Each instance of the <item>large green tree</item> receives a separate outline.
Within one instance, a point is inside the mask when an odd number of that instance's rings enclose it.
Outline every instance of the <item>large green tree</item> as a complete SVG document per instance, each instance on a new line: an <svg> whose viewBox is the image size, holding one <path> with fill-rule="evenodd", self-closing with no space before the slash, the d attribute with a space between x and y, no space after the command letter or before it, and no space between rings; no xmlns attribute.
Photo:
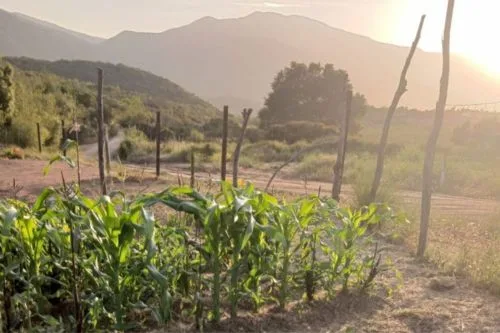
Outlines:
<svg viewBox="0 0 500 333"><path fill-rule="evenodd" d="M12 67L7 64L7 65L0 67L0 117L1 125L9 127L12 121L13 113L14 90L13 87L13 72Z"/></svg>
<svg viewBox="0 0 500 333"><path fill-rule="evenodd" d="M265 107L259 112L262 127L267 128L273 125L287 123L293 121L302 121L317 122L332 125L339 125L343 118L346 93L348 89L352 89L347 73L342 70L336 70L332 64L322 65L318 63L308 64L293 62L289 66L280 71L276 76L272 84L272 90L265 101ZM361 114L366 106L366 98L362 95L356 94L353 99L353 116Z"/></svg>

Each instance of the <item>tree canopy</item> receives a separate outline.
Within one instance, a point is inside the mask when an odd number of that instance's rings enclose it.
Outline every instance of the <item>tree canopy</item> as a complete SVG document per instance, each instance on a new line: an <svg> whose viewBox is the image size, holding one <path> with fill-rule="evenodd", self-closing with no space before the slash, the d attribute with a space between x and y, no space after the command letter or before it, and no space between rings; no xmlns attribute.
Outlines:
<svg viewBox="0 0 500 333"><path fill-rule="evenodd" d="M259 115L262 127L267 128L276 124L281 124L293 121L306 121L323 123L329 125L339 125L343 117L347 89L352 89L347 72L340 70L336 70L332 64L322 65L318 63L312 63L308 65L302 63L292 62L291 65L280 71L276 76L272 84L272 90L265 101L265 107L261 110ZM352 105L353 116L355 117L363 112L367 102L363 95L355 94Z"/></svg>

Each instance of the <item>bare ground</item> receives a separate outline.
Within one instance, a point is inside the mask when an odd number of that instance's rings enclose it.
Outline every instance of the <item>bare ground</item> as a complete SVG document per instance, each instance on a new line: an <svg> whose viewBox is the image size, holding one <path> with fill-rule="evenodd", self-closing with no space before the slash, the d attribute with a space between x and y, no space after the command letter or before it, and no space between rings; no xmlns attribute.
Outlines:
<svg viewBox="0 0 500 333"><path fill-rule="evenodd" d="M385 247L385 260L389 269L381 274L376 287L369 295L359 295L341 296L330 302L317 301L311 304L297 303L283 314L270 309L259 315L245 314L235 322L224 320L219 327L210 329L225 332L373 332L500 332L500 299L486 292L472 287L466 279L445 276L432 264L417 262L405 246L391 244L382 240ZM61 171L67 181L76 180L76 172L62 165L55 165L47 176L43 176L42 170L48 162L31 160L17 161L0 159L0 197L11 197L13 178L21 188L18 195L32 200L45 186L56 186L61 183ZM433 211L438 211L441 216L448 215L452 218L458 211L462 215L478 221L497 212L500 205L497 201L458 197L437 194L433 196ZM144 190L158 190L178 180L178 174L187 181L181 167L163 169L163 177L157 181L147 169L131 169L129 182L114 183L114 188L133 193ZM276 179L273 189L301 194L317 192L319 187L328 192L330 185L326 183L310 182ZM82 179L84 191L97 193L98 172L91 163L82 166ZM265 187L268 175L250 170L242 170L241 177L246 180L251 179L259 187ZM417 206L421 195L416 192L401 192L400 197L406 202ZM443 278L452 281L452 288L439 291L432 285ZM167 331L178 331L190 328L172 327ZM347 186L343 194L348 198L352 193ZM208 179L209 174L199 174L198 177Z"/></svg>

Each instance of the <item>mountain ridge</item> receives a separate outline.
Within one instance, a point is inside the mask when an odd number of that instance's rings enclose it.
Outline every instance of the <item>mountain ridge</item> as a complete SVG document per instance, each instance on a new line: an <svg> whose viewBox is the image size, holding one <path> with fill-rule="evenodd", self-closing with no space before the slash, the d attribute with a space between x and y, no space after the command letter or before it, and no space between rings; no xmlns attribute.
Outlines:
<svg viewBox="0 0 500 333"><path fill-rule="evenodd" d="M62 58L120 63L145 70L170 79L208 101L220 103L220 96L231 96L233 100L251 100L253 105L234 105L236 109L247 107L259 108L270 89L270 85L275 75L292 61L329 63L348 72L355 89L366 96L369 103L378 106L389 105L397 85L401 69L408 53L409 47L380 42L371 38L333 27L323 22L298 15L284 15L277 13L255 12L244 17L225 19L203 17L187 25L155 33L125 31L95 44L81 40L69 42L67 34L60 35L47 32L48 27L41 26L43 33L34 34L43 39L44 35L55 50L49 52L45 48L27 47L28 51L14 47L13 56L25 56L51 60ZM434 108L439 86L442 59L440 53L428 52L418 49L408 75L408 90L401 102L402 106L426 109ZM449 98L449 104L460 104L481 100L498 99L496 91L500 90L499 80L484 73L461 56L453 54ZM2 34L2 25L0 21L0 50L9 50L9 38ZM56 44L70 46L57 49Z"/></svg>

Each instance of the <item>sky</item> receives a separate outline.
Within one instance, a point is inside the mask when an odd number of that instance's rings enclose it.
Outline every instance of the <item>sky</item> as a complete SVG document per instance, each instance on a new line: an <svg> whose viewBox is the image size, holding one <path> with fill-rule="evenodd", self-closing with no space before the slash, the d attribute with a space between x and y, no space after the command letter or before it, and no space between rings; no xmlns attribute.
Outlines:
<svg viewBox="0 0 500 333"><path fill-rule="evenodd" d="M124 30L158 32L184 25L205 16L212 16L216 18L228 18L245 16L255 11L271 11L280 13L301 15L322 21L332 26L367 36L379 41L400 45L410 45L414 37L421 14L428 15L419 47L428 51L440 51L447 0L271 0L267 1L257 0L0 0L0 8L21 13L54 23L69 29L101 37L109 38ZM454 22L452 33L452 51L463 55L491 74L500 75L500 40L497 33L500 29L500 0L456 0Z"/></svg>

